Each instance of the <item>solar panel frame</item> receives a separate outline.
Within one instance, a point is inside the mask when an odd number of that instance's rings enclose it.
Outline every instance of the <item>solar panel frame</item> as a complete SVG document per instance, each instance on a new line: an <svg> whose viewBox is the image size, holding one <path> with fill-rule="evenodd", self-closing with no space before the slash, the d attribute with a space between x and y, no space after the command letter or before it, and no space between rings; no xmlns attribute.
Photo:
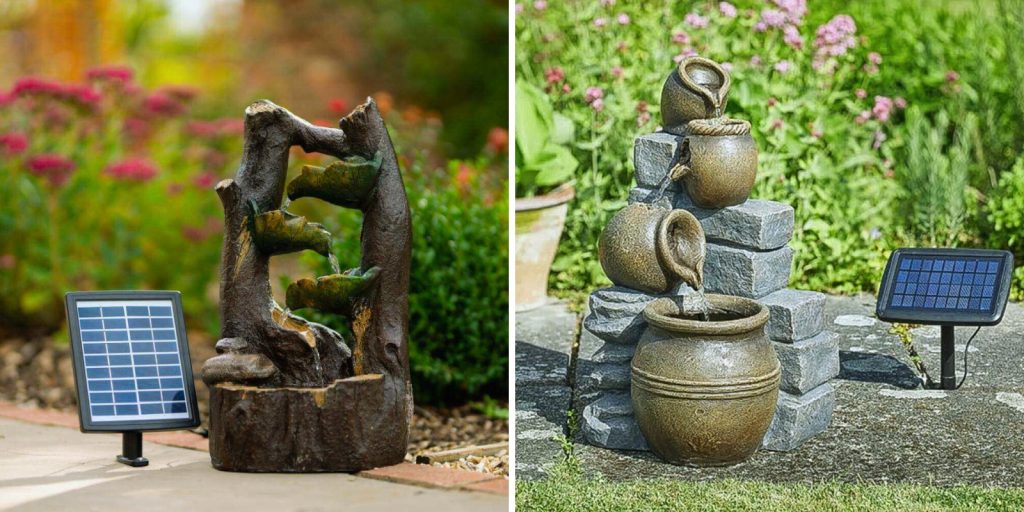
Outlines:
<svg viewBox="0 0 1024 512"><path fill-rule="evenodd" d="M883 321L939 325L956 325L985 326L998 324L1003 316L1010 289L1013 265L1013 255L1009 251L980 249L918 248L903 248L893 251L887 263L880 286L876 308L876 316ZM901 269L901 264L904 260L913 261L917 259L928 261L934 265L934 260L983 259L997 262L998 266L994 273L987 273L995 276L990 284L987 279L984 285L992 287L991 298L992 303L989 309L979 309L988 296L981 297L979 307L972 310L927 308L922 305L904 306L894 305L894 297L898 285L897 276ZM966 271L966 265L970 264L965 262L965 269L959 272L954 268L954 275L963 276L968 274L977 275ZM908 296L921 297L919 293L912 292ZM971 295L968 300L976 297Z"/></svg>
<svg viewBox="0 0 1024 512"><path fill-rule="evenodd" d="M81 432L111 432L172 430L197 427L200 423L197 401L182 310L180 293L176 291L91 291L89 292L68 292L65 297L66 308L73 359L73 365L79 409L80 428ZM120 421L97 421L93 418L87 380L87 371L79 315L78 302L115 301L129 303L135 301L166 301L170 302L183 387L187 412L186 417L170 418L142 418Z"/></svg>

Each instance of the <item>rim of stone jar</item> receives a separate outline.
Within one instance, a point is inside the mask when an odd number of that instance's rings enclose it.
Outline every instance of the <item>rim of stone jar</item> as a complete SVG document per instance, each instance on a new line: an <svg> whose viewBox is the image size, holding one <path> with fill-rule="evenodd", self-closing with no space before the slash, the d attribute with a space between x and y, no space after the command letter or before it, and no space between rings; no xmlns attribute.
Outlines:
<svg viewBox="0 0 1024 512"><path fill-rule="evenodd" d="M643 314L648 323L654 326L674 333L722 336L745 334L762 328L769 320L769 311L763 304L751 299L729 295L707 294L705 296L713 309L729 311L744 315L737 319L720 321L704 321L687 319L674 316L680 313L680 308L672 298L665 297L652 300L645 308Z"/></svg>

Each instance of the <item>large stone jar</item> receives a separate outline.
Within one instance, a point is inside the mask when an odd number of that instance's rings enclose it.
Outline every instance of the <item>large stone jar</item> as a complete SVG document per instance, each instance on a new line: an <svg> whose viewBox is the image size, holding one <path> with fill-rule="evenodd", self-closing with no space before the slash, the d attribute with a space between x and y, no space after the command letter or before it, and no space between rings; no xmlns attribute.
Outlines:
<svg viewBox="0 0 1024 512"><path fill-rule="evenodd" d="M655 294L666 293L683 280L695 288L702 286L702 273L705 251L704 232L698 220L686 210L675 210L658 205L643 203L633 203L617 213L608 223L599 239L598 248L599 260L605 273L614 284Z"/></svg>
<svg viewBox="0 0 1024 512"><path fill-rule="evenodd" d="M652 451L669 463L702 466L717 466L737 463L749 457L761 444L774 416L780 381L780 365L773 347L763 329L769 317L768 309L752 299L720 295L707 295L711 308L708 321L685 316L676 301L670 298L655 299L645 308L644 315L650 327L638 345L632 361L631 382L632 402L637 422Z"/></svg>
<svg viewBox="0 0 1024 512"><path fill-rule="evenodd" d="M715 120L698 120L689 122L689 134L684 138L680 162L673 170L673 179L681 180L687 192L697 206L709 209L714 209L741 204L748 199L755 182L758 154L756 144L750 133L750 124L745 121L720 118Z"/></svg>

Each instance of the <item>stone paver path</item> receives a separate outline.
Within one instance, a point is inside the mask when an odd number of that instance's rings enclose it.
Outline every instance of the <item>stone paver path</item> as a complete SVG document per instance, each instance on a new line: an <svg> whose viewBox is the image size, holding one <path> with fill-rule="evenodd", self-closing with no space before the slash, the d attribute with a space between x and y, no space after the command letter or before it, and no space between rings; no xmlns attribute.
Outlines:
<svg viewBox="0 0 1024 512"><path fill-rule="evenodd" d="M959 391L922 390L905 350L895 335L889 333L889 324L874 319L874 297L828 297L826 326L840 334L841 374L833 383L837 389L835 416L829 429L790 453L759 451L748 461L730 468L697 469L666 465L649 453L600 449L578 442L573 446L585 472L615 479L667 477L700 480L731 478L779 482L864 481L949 485L960 484L1024 486L1024 306L1010 303L1001 325L983 328L969 348L969 376ZM539 338L533 324L539 320L564 326L573 325L562 305L555 305L517 317L516 354L517 368L517 477L538 478L562 451L556 442L546 440L566 430L553 407L572 400L541 400L549 392L571 390L572 374L564 380L539 382L536 376L557 376L555 362L570 356L572 335L563 335L560 329L545 328ZM913 330L915 344L934 379L939 377L939 328L926 326ZM963 372L963 348L974 328L957 328L957 374ZM553 357L539 366L517 366L537 360L545 352Z"/></svg>

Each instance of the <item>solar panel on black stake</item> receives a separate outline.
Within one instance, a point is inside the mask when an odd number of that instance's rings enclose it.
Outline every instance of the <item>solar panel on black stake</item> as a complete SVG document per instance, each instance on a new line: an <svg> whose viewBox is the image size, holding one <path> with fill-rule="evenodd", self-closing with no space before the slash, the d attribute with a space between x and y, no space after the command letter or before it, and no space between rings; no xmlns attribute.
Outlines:
<svg viewBox="0 0 1024 512"><path fill-rule="evenodd" d="M179 293L167 291L68 292L66 303L82 432L123 432L123 452L116 459L135 468L149 463L142 455L142 432L194 428L200 424Z"/></svg>
<svg viewBox="0 0 1024 512"><path fill-rule="evenodd" d="M884 321L941 325L941 388L956 389L954 343L954 326L988 326L998 324L1002 318L1008 296L1013 266L1013 255L1006 251L971 249L898 249L890 256L880 287L876 311L878 318Z"/></svg>

